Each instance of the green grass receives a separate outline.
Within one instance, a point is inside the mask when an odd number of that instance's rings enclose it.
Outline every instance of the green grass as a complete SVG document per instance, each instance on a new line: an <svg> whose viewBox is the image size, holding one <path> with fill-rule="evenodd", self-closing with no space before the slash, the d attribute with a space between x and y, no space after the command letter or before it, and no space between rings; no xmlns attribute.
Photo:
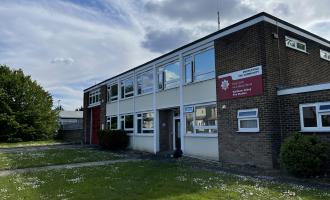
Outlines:
<svg viewBox="0 0 330 200"><path fill-rule="evenodd" d="M140 162L120 163L113 165L48 171L18 174L5 177L0 177L0 198L5 199L115 199L140 199L147 200L151 199L188 200L219 199L297 199L312 200L310 199L323 200L330 199L330 195L329 191L325 191L295 186L283 184L278 184L268 181L263 181L256 179L217 173L191 168L176 164L169 164L151 161L144 161Z"/></svg>
<svg viewBox="0 0 330 200"><path fill-rule="evenodd" d="M19 147L36 146L52 145L57 144L63 144L63 141L57 140L47 140L43 141L29 141L25 142L9 143L0 143L0 148L10 148Z"/></svg>
<svg viewBox="0 0 330 200"><path fill-rule="evenodd" d="M32 167L60 164L87 162L94 161L109 160L117 158L115 155L109 152L90 149L51 149L47 150L36 150L32 151L12 152L0 152L0 169L12 169Z"/></svg>

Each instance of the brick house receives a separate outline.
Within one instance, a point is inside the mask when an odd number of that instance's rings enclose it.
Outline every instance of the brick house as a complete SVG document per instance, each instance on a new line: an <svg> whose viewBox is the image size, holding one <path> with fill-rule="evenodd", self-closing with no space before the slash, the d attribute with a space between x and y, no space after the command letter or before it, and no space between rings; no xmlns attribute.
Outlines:
<svg viewBox="0 0 330 200"><path fill-rule="evenodd" d="M97 130L106 128L113 129L124 129L130 134L130 148L155 153L181 148L185 155L217 160L223 163L255 166L263 168L277 168L280 145L284 138L296 132L303 134L315 134L330 144L330 42L320 37L266 13L260 13L177 49L116 76L99 83L84 90L84 115L84 143L98 144Z"/></svg>

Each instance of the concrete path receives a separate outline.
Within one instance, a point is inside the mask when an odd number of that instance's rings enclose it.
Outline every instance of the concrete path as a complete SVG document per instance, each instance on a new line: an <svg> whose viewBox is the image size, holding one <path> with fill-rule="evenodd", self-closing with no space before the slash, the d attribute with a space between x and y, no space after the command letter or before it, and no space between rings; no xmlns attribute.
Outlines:
<svg viewBox="0 0 330 200"><path fill-rule="evenodd" d="M134 162L141 161L141 159L121 159L119 160L114 160L100 161L92 162L76 163L70 164L54 165L38 167L26 168L21 169L5 170L0 170L0 177L6 176L19 173L32 172L45 171L49 170L62 169L68 169L86 167L99 166L115 164L117 163Z"/></svg>

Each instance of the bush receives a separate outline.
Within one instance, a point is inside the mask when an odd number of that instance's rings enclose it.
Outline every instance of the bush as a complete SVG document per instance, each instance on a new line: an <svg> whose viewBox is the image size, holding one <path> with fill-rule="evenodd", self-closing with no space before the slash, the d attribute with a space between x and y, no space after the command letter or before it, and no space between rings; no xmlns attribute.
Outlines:
<svg viewBox="0 0 330 200"><path fill-rule="evenodd" d="M323 175L326 169L327 155L327 146L323 143L321 141L318 137L314 136L305 136L300 134L296 134L287 138L286 138L284 142L281 147L280 154L280 161L282 166L287 169L289 173L295 176L302 177L308 177L320 175Z"/></svg>
<svg viewBox="0 0 330 200"><path fill-rule="evenodd" d="M113 150L119 150L126 149L129 143L129 138L126 132L122 130L100 130L99 133L99 137L100 145L108 149Z"/></svg>

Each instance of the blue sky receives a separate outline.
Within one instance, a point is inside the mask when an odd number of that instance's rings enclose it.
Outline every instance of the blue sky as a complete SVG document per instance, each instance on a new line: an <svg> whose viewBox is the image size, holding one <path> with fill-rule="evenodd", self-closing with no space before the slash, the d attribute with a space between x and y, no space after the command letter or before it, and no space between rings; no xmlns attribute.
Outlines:
<svg viewBox="0 0 330 200"><path fill-rule="evenodd" d="M71 110L81 106L82 102L83 89L112 76L138 65L175 48L213 32L217 30L216 15L218 0L96 0L1 0L0 9L0 64L6 64L13 68L21 68L53 95L55 103L59 98L65 109ZM305 0L220 0L220 7L222 27L226 26L263 11L267 12L330 40L330 16L328 0L317 0L313 1Z"/></svg>

